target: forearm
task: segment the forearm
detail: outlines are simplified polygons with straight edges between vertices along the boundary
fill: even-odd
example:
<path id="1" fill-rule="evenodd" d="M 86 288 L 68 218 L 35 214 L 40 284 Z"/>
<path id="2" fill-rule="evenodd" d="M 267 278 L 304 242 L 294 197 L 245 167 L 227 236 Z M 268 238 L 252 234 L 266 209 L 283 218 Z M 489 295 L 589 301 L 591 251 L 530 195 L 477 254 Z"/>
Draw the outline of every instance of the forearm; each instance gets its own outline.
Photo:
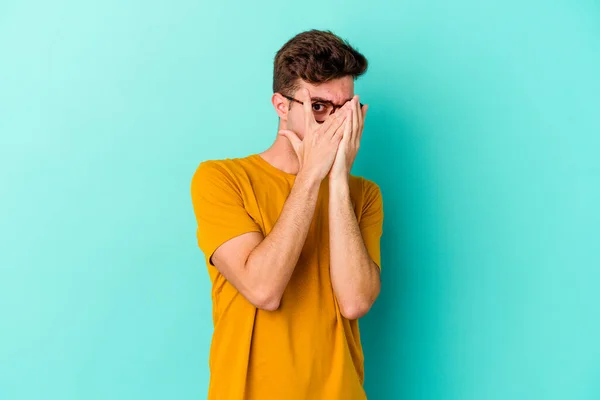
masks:
<path id="1" fill-rule="evenodd" d="M 285 203 L 281 213 L 271 232 L 251 251 L 245 266 L 250 281 L 255 282 L 255 286 L 262 287 L 262 291 L 267 293 L 268 302 L 272 304 L 272 308 L 276 308 L 295 268 L 304 245 L 314 214 L 320 186 L 320 180 L 310 178 L 299 175 L 296 179 L 289 196 Z"/>
<path id="2" fill-rule="evenodd" d="M 346 318 L 353 319 L 361 317 L 369 310 L 379 293 L 380 285 L 379 267 L 373 262 L 366 249 L 352 205 L 349 188 L 347 180 L 330 180 L 329 219 L 330 241 L 330 269 L 332 284 L 341 312 Z"/>

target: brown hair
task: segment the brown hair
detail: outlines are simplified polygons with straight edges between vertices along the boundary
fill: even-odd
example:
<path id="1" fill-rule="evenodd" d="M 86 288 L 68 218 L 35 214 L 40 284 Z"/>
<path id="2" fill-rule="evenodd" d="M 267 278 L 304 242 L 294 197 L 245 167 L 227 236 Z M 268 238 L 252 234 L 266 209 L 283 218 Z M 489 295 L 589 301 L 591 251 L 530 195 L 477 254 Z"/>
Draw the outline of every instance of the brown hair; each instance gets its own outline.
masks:
<path id="1" fill-rule="evenodd" d="M 310 30 L 299 34 L 288 41 L 276 54 L 274 64 L 273 91 L 288 94 L 298 89 L 298 78 L 313 84 L 323 83 L 350 75 L 355 79 L 366 72 L 368 65 L 366 58 L 342 39 L 329 31 Z"/>

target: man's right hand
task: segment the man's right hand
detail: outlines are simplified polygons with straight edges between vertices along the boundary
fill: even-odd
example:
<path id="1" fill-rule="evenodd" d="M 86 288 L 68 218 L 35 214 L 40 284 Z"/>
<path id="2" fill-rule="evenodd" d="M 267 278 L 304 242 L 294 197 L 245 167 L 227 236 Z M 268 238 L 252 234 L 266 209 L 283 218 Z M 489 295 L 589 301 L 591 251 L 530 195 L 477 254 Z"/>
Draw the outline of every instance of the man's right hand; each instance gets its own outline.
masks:
<path id="1" fill-rule="evenodd" d="M 286 137 L 291 143 L 298 158 L 300 165 L 298 176 L 302 176 L 308 179 L 314 179 L 320 182 L 325 178 L 331 169 L 338 149 L 339 144 L 343 136 L 344 124 L 349 112 L 347 105 L 348 103 L 327 119 L 324 123 L 320 124 L 315 120 L 312 109 L 312 104 L 308 89 L 300 89 L 298 93 L 299 100 L 303 102 L 305 134 L 302 141 L 295 132 L 288 130 L 283 130 L 279 131 L 279 135 Z"/>

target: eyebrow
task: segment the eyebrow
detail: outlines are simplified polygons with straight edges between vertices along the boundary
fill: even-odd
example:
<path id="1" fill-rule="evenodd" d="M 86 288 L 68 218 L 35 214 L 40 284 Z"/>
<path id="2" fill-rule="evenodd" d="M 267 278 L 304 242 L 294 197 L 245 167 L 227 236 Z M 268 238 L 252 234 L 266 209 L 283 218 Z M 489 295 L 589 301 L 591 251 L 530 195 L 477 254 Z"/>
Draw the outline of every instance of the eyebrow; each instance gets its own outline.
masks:
<path id="1" fill-rule="evenodd" d="M 330 104 L 337 105 L 332 101 L 324 98 L 318 97 L 312 97 L 311 99 L 312 101 L 323 102 L 332 103 Z M 354 98 L 350 98 L 345 101 L 344 104 L 347 102 L 352 100 Z"/>

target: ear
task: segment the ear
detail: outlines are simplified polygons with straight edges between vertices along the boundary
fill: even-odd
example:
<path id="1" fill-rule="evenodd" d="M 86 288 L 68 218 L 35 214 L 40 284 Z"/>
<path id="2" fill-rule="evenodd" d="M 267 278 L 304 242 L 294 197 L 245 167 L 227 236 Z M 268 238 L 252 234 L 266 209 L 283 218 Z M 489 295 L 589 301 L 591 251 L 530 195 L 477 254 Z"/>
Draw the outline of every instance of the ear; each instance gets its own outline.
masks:
<path id="1" fill-rule="evenodd" d="M 280 119 L 287 120 L 287 116 L 289 111 L 289 101 L 279 93 L 274 93 L 272 97 L 272 103 L 274 108 Z"/>

